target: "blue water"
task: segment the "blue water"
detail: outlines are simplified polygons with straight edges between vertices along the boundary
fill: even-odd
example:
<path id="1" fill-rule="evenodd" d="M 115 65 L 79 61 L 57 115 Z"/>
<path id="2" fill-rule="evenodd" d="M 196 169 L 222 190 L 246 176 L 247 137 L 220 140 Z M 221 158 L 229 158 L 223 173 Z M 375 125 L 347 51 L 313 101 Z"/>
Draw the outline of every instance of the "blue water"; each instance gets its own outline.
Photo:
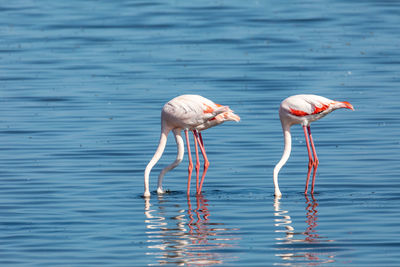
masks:
<path id="1" fill-rule="evenodd" d="M 324 265 L 341 266 L 399 266 L 400 229 L 400 122 L 397 115 L 399 108 L 400 58 L 399 3 L 395 1 L 157 1 L 23 1 L 4 1 L 0 6 L 0 214 L 0 265 L 5 266 L 129 266 L 163 265 L 212 266 Z M 229 122 L 204 132 L 203 136 L 211 164 L 205 180 L 203 196 L 186 198 L 187 159 L 165 177 L 164 186 L 170 192 L 160 197 L 155 192 L 158 172 L 175 158 L 176 148 L 171 135 L 164 156 L 151 174 L 151 199 L 143 200 L 143 170 L 155 151 L 159 136 L 160 111 L 165 102 L 180 94 L 199 94 L 232 108 L 243 120 L 239 123 Z M 340 110 L 311 125 L 320 162 L 314 199 L 303 195 L 307 169 L 307 154 L 301 126 L 293 127 L 293 148 L 291 157 L 280 173 L 281 199 L 273 198 L 272 169 L 281 157 L 283 141 L 277 110 L 281 101 L 289 95 L 311 93 L 352 103 L 356 111 Z"/>

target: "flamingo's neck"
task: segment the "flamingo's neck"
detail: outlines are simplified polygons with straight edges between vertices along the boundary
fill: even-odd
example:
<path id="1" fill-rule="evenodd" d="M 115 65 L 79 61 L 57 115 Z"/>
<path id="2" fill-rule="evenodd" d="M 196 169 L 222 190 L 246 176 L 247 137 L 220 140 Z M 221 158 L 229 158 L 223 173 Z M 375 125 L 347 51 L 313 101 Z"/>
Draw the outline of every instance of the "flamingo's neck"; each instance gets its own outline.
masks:
<path id="1" fill-rule="evenodd" d="M 163 178 L 166 173 L 174 168 L 179 165 L 183 158 L 184 154 L 184 142 L 181 135 L 181 130 L 180 128 L 176 128 L 172 130 L 174 131 L 173 132 L 177 146 L 177 156 L 174 162 L 171 164 L 165 167 L 160 173 L 158 179 L 158 185 L 157 192 L 160 194 L 164 193 L 164 191 L 162 188 L 162 182 Z"/>
<path id="2" fill-rule="evenodd" d="M 164 151 L 167 141 L 167 137 L 170 130 L 171 129 L 166 129 L 162 126 L 161 133 L 159 144 L 155 153 L 153 157 L 150 161 L 146 167 L 144 174 L 144 194 L 145 198 L 150 196 L 149 185 L 149 177 L 151 170 L 161 157 Z"/>
<path id="3" fill-rule="evenodd" d="M 273 175 L 273 179 L 275 191 L 275 196 L 280 196 L 282 195 L 279 188 L 278 179 L 278 175 L 280 170 L 284 165 L 286 163 L 290 156 L 291 150 L 291 144 L 292 142 L 290 129 L 290 125 L 289 125 L 282 123 L 282 127 L 284 136 L 284 150 L 282 156 L 280 160 L 276 165 L 274 169 Z"/>

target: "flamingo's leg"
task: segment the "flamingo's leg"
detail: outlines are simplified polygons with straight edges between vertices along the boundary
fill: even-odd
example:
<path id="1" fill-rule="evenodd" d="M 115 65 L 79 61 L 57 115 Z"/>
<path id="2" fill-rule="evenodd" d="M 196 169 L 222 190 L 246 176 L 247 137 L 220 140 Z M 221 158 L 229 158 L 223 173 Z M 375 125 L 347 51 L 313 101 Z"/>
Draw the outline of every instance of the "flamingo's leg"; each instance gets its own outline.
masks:
<path id="1" fill-rule="evenodd" d="M 198 132 L 200 141 L 204 148 L 204 146 L 203 139 L 201 134 L 202 133 Z"/>
<path id="2" fill-rule="evenodd" d="M 304 194 L 307 194 L 309 184 L 310 176 L 313 164 L 313 161 L 311 149 L 309 141 L 309 137 L 308 133 L 307 126 L 303 126 L 304 133 L 306 141 L 307 148 L 309 160 L 308 166 L 308 170 L 306 182 L 305 190 Z"/>
<path id="3" fill-rule="evenodd" d="M 311 132 L 310 126 L 307 127 L 310 141 L 313 152 L 314 162 L 314 166 L 315 168 L 318 167 L 319 163 L 318 156 L 317 158 L 316 150 L 314 144 L 314 143 Z"/>
<path id="4" fill-rule="evenodd" d="M 313 169 L 310 167 L 308 167 L 307 176 L 305 188 L 304 194 L 307 195 L 309 185 L 309 181 L 311 176 L 311 173 Z"/>
<path id="5" fill-rule="evenodd" d="M 319 163 L 318 156 L 317 158 L 316 150 L 315 148 L 313 139 L 311 133 L 310 126 L 307 127 L 310 141 L 313 152 L 314 161 L 313 162 L 314 171 L 312 181 L 311 190 L 311 194 L 315 193 L 314 192 L 314 189 L 316 173 Z"/>
<path id="6" fill-rule="evenodd" d="M 195 135 L 195 131 L 197 130 L 193 130 L 194 140 L 195 145 L 196 159 L 196 163 L 195 167 L 196 173 L 196 192 L 200 191 L 199 190 L 199 177 L 200 163 L 198 149 L 198 141 Z"/>
<path id="7" fill-rule="evenodd" d="M 189 162 L 188 171 L 188 175 L 187 192 L 188 197 L 190 194 L 190 186 L 191 178 L 193 167 L 191 152 L 190 147 L 189 140 L 188 131 L 189 130 L 185 129 L 185 134 L 187 146 L 187 150 Z"/>
<path id="8" fill-rule="evenodd" d="M 209 165 L 209 163 L 204 146 L 203 140 L 200 132 L 195 132 L 195 138 L 199 139 L 198 140 L 199 146 L 203 156 L 204 160 L 204 167 L 201 180 L 197 194 L 200 194 L 202 189 L 202 187 L 206 173 L 208 169 Z"/>
<path id="9" fill-rule="evenodd" d="M 202 143 L 201 144 L 203 147 L 204 148 L 203 138 L 202 137 L 201 133 L 197 131 L 197 134 L 198 132 L 200 142 L 198 143 Z M 199 194 L 201 191 L 200 189 Z"/>

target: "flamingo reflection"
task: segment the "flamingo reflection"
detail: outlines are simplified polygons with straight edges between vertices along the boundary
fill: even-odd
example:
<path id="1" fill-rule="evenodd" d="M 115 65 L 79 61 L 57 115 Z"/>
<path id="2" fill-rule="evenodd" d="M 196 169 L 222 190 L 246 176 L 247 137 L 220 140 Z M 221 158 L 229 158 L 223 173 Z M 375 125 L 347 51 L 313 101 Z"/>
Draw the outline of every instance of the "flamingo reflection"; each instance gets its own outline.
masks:
<path id="1" fill-rule="evenodd" d="M 190 197 L 187 198 L 187 206 L 183 208 L 183 203 L 177 203 L 164 199 L 164 195 L 159 195 L 157 203 L 152 204 L 149 197 L 145 199 L 145 216 L 146 232 L 149 251 L 146 255 L 154 255 L 156 259 L 155 263 L 150 265 L 160 265 L 171 264 L 193 266 L 207 266 L 211 265 L 222 264 L 235 257 L 229 253 L 219 253 L 214 251 L 222 251 L 227 247 L 232 247 L 236 245 L 235 240 L 239 239 L 234 234 L 239 229 L 231 228 L 226 228 L 223 223 L 215 223 L 211 221 L 208 201 L 201 195 L 196 195 L 196 201 L 192 203 Z"/>
<path id="2" fill-rule="evenodd" d="M 306 200 L 305 205 L 307 226 L 304 232 L 297 232 L 293 226 L 293 221 L 288 211 L 281 208 L 280 198 L 276 196 L 274 203 L 274 210 L 276 233 L 284 233 L 284 237 L 277 237 L 276 240 L 277 250 L 280 252 L 275 255 L 282 259 L 285 263 L 277 263 L 277 265 L 296 265 L 301 264 L 316 265 L 335 262 L 335 256 L 332 251 L 333 245 L 331 244 L 334 241 L 321 237 L 318 233 L 317 229 L 318 223 L 318 203 L 313 194 L 311 197 L 311 201 L 307 194 L 305 196 Z M 325 243 L 330 243 L 329 246 Z"/>
<path id="3" fill-rule="evenodd" d="M 188 206 L 188 211 L 187 209 L 189 220 L 188 224 L 189 230 L 189 234 L 193 237 L 192 244 L 202 244 L 202 243 L 206 244 L 209 232 L 207 230 L 208 220 L 209 214 L 208 205 L 206 201 L 205 201 L 203 197 L 196 197 L 197 208 L 193 210 L 192 207 L 190 198 L 189 196 L 187 200 Z"/>
<path id="4" fill-rule="evenodd" d="M 317 222 L 318 218 L 317 216 L 318 212 L 317 208 L 318 204 L 313 194 L 310 196 L 312 197 L 312 201 L 311 202 L 308 196 L 309 195 L 305 195 L 306 201 L 306 222 L 308 226 L 305 232 L 304 231 L 305 237 L 306 235 L 305 240 L 309 242 L 317 242 L 321 238 L 320 237 L 315 228 L 318 226 Z"/>

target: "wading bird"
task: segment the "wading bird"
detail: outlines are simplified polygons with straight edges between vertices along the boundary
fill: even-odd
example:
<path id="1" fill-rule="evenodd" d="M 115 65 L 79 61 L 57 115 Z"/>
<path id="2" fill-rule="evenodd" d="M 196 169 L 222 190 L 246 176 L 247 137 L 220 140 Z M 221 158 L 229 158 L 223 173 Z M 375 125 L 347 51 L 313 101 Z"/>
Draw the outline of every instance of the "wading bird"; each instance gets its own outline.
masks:
<path id="1" fill-rule="evenodd" d="M 334 101 L 321 96 L 313 95 L 295 95 L 289 97 L 282 101 L 279 110 L 279 114 L 282 126 L 284 137 L 284 149 L 282 157 L 275 167 L 273 174 L 273 179 L 275 190 L 275 196 L 281 196 L 281 194 L 278 183 L 278 174 L 283 165 L 286 163 L 289 158 L 291 150 L 291 136 L 290 127 L 295 124 L 301 124 L 303 128 L 305 136 L 309 160 L 308 167 L 308 171 L 305 190 L 304 194 L 307 194 L 311 170 L 314 168 L 311 189 L 311 194 L 313 194 L 314 190 L 316 170 L 319 163 L 310 129 L 310 123 L 322 118 L 336 109 L 345 108 L 354 110 L 353 106 L 348 102 L 344 101 Z"/>
<path id="2" fill-rule="evenodd" d="M 159 175 L 157 191 L 159 194 L 164 193 L 162 186 L 162 181 L 165 174 L 180 164 L 183 158 L 184 150 L 184 142 L 180 132 L 184 130 L 186 139 L 189 162 L 188 172 L 187 195 L 190 195 L 190 185 L 193 166 L 190 149 L 188 131 L 193 131 L 196 154 L 196 192 L 200 195 L 205 175 L 209 165 L 201 133 L 200 132 L 211 127 L 218 125 L 226 121 L 240 121 L 240 117 L 233 112 L 228 106 L 219 105 L 208 99 L 198 95 L 181 95 L 171 100 L 164 105 L 161 114 L 161 134 L 158 147 L 153 157 L 148 164 L 144 173 L 144 197 L 150 197 L 149 184 L 149 176 L 151 170 L 161 157 L 166 145 L 168 133 L 172 130 L 177 144 L 177 156 L 174 162 L 163 169 Z M 198 152 L 198 145 L 204 158 L 204 166 L 201 181 L 199 184 L 199 172 L 200 164 Z"/>

